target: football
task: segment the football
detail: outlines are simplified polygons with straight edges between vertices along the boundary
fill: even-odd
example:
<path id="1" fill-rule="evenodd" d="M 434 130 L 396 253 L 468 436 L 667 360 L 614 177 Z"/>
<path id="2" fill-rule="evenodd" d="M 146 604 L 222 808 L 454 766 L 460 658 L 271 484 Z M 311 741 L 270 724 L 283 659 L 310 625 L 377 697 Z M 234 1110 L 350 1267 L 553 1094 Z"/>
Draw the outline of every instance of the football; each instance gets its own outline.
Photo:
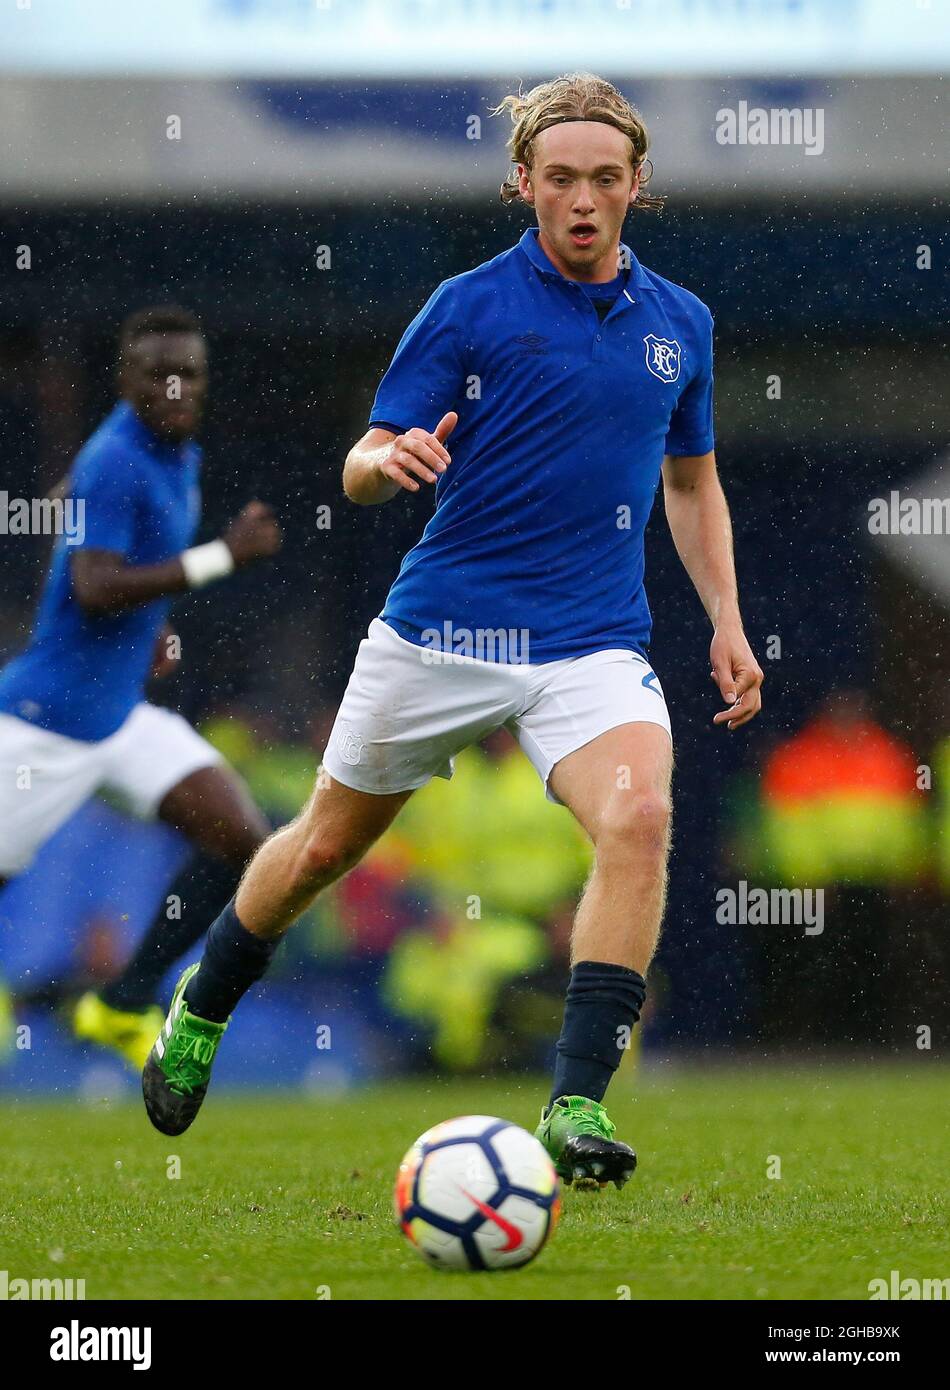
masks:
<path id="1" fill-rule="evenodd" d="M 475 1115 L 448 1120 L 423 1133 L 410 1148 L 398 1169 L 394 1197 L 397 1221 L 410 1244 L 430 1265 L 444 1270 L 461 1271 L 504 1269 L 524 1265 L 537 1255 L 556 1226 L 559 1210 L 559 1181 L 552 1162 L 541 1143 L 527 1131 L 501 1118 Z"/>

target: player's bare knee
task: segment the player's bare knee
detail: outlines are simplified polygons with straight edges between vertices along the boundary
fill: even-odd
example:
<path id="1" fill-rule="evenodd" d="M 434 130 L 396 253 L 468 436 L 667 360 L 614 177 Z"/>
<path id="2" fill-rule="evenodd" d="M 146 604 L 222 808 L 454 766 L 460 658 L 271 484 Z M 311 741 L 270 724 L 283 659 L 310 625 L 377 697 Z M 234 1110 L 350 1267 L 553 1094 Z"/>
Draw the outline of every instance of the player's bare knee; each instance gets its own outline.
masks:
<path id="1" fill-rule="evenodd" d="M 661 857 L 665 855 L 668 843 L 671 818 L 671 805 L 669 797 L 659 792 L 630 790 L 619 794 L 612 799 L 603 816 L 595 840 L 598 860 L 617 858 L 634 853 L 639 856 L 646 852 Z"/>
<path id="2" fill-rule="evenodd" d="M 357 862 L 362 851 L 345 838 L 324 833 L 310 834 L 299 844 L 294 867 L 294 878 L 301 886 L 316 890 L 335 881 Z"/>

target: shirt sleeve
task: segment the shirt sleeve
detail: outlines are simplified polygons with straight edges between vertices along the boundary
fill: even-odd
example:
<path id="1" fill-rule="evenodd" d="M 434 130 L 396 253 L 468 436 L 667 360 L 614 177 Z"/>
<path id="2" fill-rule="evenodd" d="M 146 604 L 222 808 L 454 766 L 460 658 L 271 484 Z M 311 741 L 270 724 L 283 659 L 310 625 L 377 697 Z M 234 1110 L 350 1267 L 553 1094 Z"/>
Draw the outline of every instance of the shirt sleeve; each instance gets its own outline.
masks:
<path id="1" fill-rule="evenodd" d="M 139 486 L 139 472 L 133 459 L 121 453 L 96 452 L 77 459 L 70 480 L 70 495 L 82 509 L 83 518 L 82 537 L 72 548 L 105 550 L 117 553 L 128 559 L 132 551 L 135 537 L 135 519 Z"/>
<path id="2" fill-rule="evenodd" d="M 457 290 L 450 280 L 440 286 L 405 331 L 377 391 L 370 417 L 370 426 L 404 431 L 417 426 L 431 432 L 446 412 L 457 408 L 464 389 L 464 372 Z"/>
<path id="3" fill-rule="evenodd" d="M 713 319 L 707 312 L 706 324 L 699 327 L 699 365 L 680 397 L 672 416 L 665 444 L 665 453 L 674 456 L 698 456 L 711 452 L 714 446 L 713 401 Z"/>

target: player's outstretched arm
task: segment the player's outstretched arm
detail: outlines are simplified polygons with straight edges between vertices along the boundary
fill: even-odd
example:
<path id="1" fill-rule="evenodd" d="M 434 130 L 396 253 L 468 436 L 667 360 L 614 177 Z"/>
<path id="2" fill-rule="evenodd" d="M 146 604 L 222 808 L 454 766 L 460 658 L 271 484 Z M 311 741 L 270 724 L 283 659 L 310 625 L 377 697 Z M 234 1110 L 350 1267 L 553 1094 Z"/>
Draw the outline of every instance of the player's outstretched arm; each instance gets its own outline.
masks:
<path id="1" fill-rule="evenodd" d="M 739 608 L 729 510 L 717 473 L 714 451 L 700 456 L 666 456 L 663 465 L 664 500 L 667 519 L 675 546 L 715 629 L 710 650 L 711 676 L 728 708 L 716 714 L 712 722 L 735 729 L 754 717 L 761 708 L 761 685 L 764 677 L 745 635 Z"/>
<path id="2" fill-rule="evenodd" d="M 113 615 L 166 596 L 203 586 L 257 560 L 275 554 L 281 547 L 280 531 L 272 510 L 267 504 L 255 501 L 248 504 L 230 524 L 218 540 L 187 550 L 179 556 L 151 565 L 129 565 L 120 553 L 102 549 L 79 550 L 70 558 L 73 592 L 81 608 L 89 617 Z"/>
<path id="3" fill-rule="evenodd" d="M 451 456 L 443 445 L 459 420 L 456 412 L 449 412 L 442 417 L 432 434 L 417 427 L 398 435 L 381 428 L 371 428 L 350 451 L 345 462 L 343 474 L 343 488 L 348 498 L 359 505 L 371 505 L 388 501 L 401 490 L 417 492 L 421 481 L 434 483 L 451 462 Z"/>

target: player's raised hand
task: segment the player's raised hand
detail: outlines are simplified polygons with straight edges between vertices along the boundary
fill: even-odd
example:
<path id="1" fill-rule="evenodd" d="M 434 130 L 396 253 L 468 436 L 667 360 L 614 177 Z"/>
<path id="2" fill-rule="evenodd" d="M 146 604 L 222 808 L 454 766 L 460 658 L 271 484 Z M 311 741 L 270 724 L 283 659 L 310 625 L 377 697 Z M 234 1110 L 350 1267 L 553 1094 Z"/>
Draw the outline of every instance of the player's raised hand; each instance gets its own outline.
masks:
<path id="1" fill-rule="evenodd" d="M 395 438 L 386 457 L 379 465 L 379 472 L 390 481 L 407 490 L 419 491 L 419 484 L 415 478 L 434 484 L 451 462 L 451 456 L 443 445 L 458 422 L 458 414 L 451 411 L 443 416 L 432 433 L 416 427 Z"/>
<path id="2" fill-rule="evenodd" d="M 713 724 L 726 724 L 730 731 L 751 720 L 761 709 L 761 686 L 765 676 L 755 659 L 741 626 L 723 630 L 717 629 L 710 647 L 711 678 L 718 686 L 724 701 L 730 707 L 714 715 Z"/>
<path id="3" fill-rule="evenodd" d="M 272 508 L 268 504 L 255 500 L 246 505 L 224 531 L 222 538 L 230 549 L 236 566 L 241 566 L 277 553 L 282 546 L 282 536 Z"/>

